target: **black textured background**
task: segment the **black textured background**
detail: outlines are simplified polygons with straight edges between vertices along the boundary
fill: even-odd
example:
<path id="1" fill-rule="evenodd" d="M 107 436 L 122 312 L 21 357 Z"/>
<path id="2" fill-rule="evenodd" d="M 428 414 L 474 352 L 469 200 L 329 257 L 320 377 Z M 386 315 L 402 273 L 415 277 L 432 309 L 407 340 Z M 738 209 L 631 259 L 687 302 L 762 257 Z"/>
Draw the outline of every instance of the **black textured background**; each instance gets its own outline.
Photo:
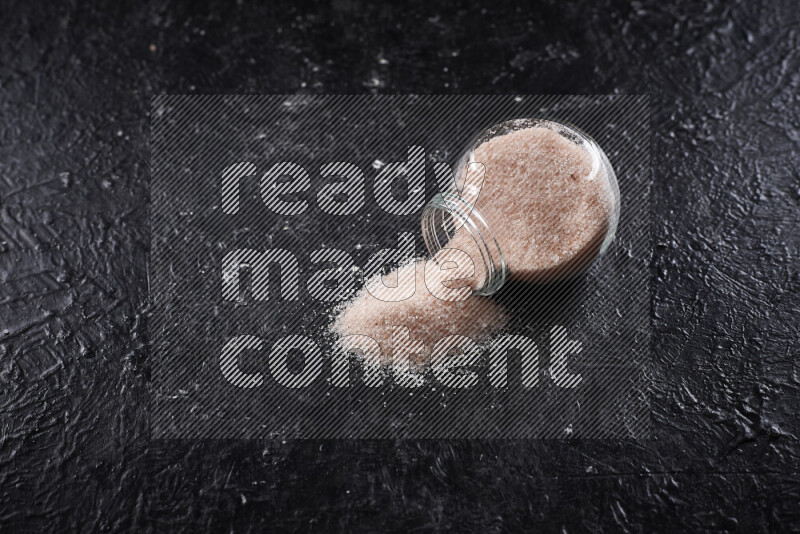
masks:
<path id="1" fill-rule="evenodd" d="M 3 531 L 55 530 L 273 530 L 319 531 L 440 530 L 771 531 L 800 530 L 799 426 L 800 382 L 797 366 L 800 173 L 796 153 L 800 139 L 800 15 L 796 2 L 554 2 L 516 7 L 497 2 L 433 7 L 422 1 L 394 9 L 373 1 L 339 0 L 314 7 L 212 2 L 110 3 L 102 9 L 85 2 L 3 1 L 0 5 L 0 522 Z M 408 93 L 651 93 L 653 101 L 653 323 L 656 376 L 652 398 L 653 442 L 566 441 L 330 441 L 150 442 L 148 434 L 147 308 L 149 97 L 162 92 L 374 92 Z"/>

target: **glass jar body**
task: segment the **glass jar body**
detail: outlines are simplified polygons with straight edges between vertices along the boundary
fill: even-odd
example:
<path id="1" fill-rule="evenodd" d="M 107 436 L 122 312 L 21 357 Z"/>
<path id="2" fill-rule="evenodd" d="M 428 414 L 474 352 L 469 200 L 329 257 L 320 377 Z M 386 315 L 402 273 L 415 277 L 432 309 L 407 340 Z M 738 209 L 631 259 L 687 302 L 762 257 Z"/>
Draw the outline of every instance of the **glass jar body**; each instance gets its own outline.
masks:
<path id="1" fill-rule="evenodd" d="M 506 121 L 481 132 L 459 160 L 455 168 L 452 186 L 434 197 L 423 210 L 421 224 L 426 247 L 434 259 L 445 248 L 463 249 L 473 261 L 475 269 L 474 293 L 488 296 L 498 291 L 509 277 L 539 282 L 568 278 L 582 271 L 607 249 L 615 234 L 619 219 L 620 197 L 615 173 L 606 155 L 593 139 L 572 125 L 535 118 Z"/>

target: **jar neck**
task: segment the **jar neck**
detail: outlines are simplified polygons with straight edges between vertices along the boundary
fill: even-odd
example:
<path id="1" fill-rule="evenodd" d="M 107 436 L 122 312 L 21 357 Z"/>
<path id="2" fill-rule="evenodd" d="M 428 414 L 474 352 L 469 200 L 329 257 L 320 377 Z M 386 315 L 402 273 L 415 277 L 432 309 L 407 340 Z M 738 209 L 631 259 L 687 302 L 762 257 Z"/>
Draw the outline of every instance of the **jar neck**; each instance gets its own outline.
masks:
<path id="1" fill-rule="evenodd" d="M 424 208 L 421 221 L 423 237 L 428 252 L 433 257 L 451 241 L 457 232 L 466 233 L 474 243 L 477 254 L 471 254 L 477 276 L 482 275 L 483 283 L 473 291 L 477 295 L 490 295 L 498 291 L 504 284 L 507 274 L 507 268 L 503 253 L 485 214 L 480 211 L 468 201 L 454 193 L 439 193 Z"/>

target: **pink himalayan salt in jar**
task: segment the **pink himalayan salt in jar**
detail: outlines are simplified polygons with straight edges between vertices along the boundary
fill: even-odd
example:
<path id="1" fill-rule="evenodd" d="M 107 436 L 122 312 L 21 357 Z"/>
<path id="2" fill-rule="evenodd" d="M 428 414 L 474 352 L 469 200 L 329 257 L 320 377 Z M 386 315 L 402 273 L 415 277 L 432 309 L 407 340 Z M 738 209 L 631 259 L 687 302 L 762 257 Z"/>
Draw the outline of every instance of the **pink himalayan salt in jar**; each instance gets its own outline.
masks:
<path id="1" fill-rule="evenodd" d="M 586 269 L 598 255 L 603 253 L 613 239 L 619 219 L 620 205 L 619 190 L 615 174 L 607 157 L 595 141 L 575 127 L 543 119 L 516 119 L 493 126 L 482 133 L 460 159 L 455 171 L 456 180 L 451 188 L 433 198 L 422 213 L 422 232 L 429 253 L 441 263 L 453 262 L 460 281 L 470 278 L 467 283 L 478 296 L 496 293 L 508 278 L 539 282 L 544 282 L 568 278 Z M 466 268 L 463 263 L 464 253 L 473 261 L 474 269 Z M 449 252 L 462 251 L 457 259 Z"/>

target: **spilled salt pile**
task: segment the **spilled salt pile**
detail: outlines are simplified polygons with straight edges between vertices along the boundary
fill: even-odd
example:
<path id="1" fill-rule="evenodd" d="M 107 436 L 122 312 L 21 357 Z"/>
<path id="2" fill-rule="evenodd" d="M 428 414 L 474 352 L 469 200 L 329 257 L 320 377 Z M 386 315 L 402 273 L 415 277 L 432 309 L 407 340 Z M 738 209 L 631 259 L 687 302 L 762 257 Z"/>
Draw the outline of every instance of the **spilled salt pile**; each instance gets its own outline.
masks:
<path id="1" fill-rule="evenodd" d="M 415 364 L 427 362 L 437 341 L 449 335 L 460 335 L 468 337 L 477 342 L 491 335 L 506 323 L 505 311 L 490 299 L 471 295 L 472 284 L 464 288 L 467 298 L 459 300 L 442 300 L 453 296 L 443 293 L 448 286 L 457 286 L 447 282 L 454 278 L 454 273 L 440 270 L 435 263 L 418 260 L 403 266 L 384 277 L 378 275 L 367 281 L 364 288 L 342 308 L 333 323 L 333 331 L 340 336 L 356 334 L 366 335 L 378 342 L 383 355 L 392 357 L 394 362 L 402 360 Z M 402 285 L 410 286 L 412 277 L 414 281 L 414 292 L 409 298 L 397 302 L 391 301 L 393 289 L 386 288 L 390 284 L 395 287 Z"/>

